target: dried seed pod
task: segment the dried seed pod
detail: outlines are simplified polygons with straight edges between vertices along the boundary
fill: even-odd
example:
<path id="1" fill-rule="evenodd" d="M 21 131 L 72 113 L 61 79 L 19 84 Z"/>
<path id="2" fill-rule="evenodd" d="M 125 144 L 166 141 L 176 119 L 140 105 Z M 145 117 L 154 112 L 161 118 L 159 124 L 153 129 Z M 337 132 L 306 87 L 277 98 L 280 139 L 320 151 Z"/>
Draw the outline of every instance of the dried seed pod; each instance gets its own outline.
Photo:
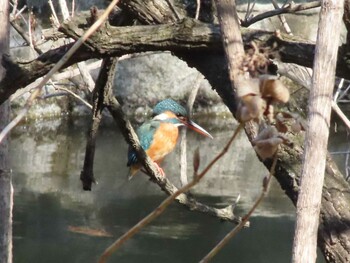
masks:
<path id="1" fill-rule="evenodd" d="M 273 157 L 273 156 L 276 152 L 278 148 L 279 144 L 280 144 L 284 141 L 282 139 L 277 137 L 267 139 L 258 141 L 254 147 L 255 150 L 259 156 L 262 160 Z"/>
<path id="2" fill-rule="evenodd" d="M 247 95 L 241 98 L 241 102 L 238 107 L 238 118 L 241 122 L 245 122 L 254 119 L 260 119 L 266 109 L 266 102 L 259 96 L 251 95 Z"/>
<path id="3" fill-rule="evenodd" d="M 262 130 L 252 142 L 253 145 L 255 150 L 261 159 L 264 160 L 273 156 L 277 150 L 278 149 L 278 145 L 283 142 L 283 138 L 280 138 L 279 134 L 276 128 L 272 126 L 267 126 Z"/>
<path id="4" fill-rule="evenodd" d="M 270 99 L 274 102 L 277 102 L 284 103 L 288 102 L 290 96 L 289 91 L 283 83 L 275 76 L 265 75 L 261 75 L 260 78 L 260 89 L 261 95 L 263 98 Z"/>

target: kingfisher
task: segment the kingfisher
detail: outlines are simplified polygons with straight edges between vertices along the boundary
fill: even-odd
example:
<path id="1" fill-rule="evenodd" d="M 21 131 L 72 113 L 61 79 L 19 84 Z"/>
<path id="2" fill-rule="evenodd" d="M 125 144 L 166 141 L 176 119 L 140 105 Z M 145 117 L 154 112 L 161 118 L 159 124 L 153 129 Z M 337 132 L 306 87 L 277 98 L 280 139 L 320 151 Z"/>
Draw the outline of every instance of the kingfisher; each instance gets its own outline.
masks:
<path id="1" fill-rule="evenodd" d="M 155 163 L 160 172 L 164 177 L 165 173 L 159 165 L 167 154 L 173 151 L 177 143 L 179 135 L 179 127 L 185 126 L 203 135 L 212 139 L 213 137 L 205 130 L 193 121 L 189 119 L 188 113 L 186 109 L 172 99 L 166 99 L 156 104 L 153 110 L 152 119 L 147 121 L 138 128 L 136 132 L 138 136 L 141 146 L 147 154 Z M 129 176 L 129 180 L 142 168 L 142 164 L 138 161 L 136 153 L 131 147 L 129 147 L 128 156 L 128 161 L 127 166 L 130 167 Z"/>

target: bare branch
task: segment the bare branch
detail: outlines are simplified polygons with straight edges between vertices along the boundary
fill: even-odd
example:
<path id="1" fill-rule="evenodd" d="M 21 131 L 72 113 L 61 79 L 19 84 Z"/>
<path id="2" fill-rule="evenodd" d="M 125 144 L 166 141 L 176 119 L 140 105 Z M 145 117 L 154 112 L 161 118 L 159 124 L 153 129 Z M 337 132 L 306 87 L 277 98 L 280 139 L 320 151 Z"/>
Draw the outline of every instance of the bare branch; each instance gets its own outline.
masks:
<path id="1" fill-rule="evenodd" d="M 180 152 L 180 177 L 181 185 L 183 186 L 187 184 L 188 183 L 187 172 L 187 129 L 182 129 L 181 131 Z M 199 89 L 201 81 L 203 80 L 203 76 L 199 73 L 198 74 L 195 83 L 189 95 L 187 103 L 187 107 L 189 115 L 191 117 L 193 105 Z"/>
<path id="2" fill-rule="evenodd" d="M 176 10 L 176 9 L 173 4 L 172 4 L 170 0 L 166 0 L 166 1 L 168 4 L 170 9 L 173 13 L 177 20 L 180 20 L 180 17 L 177 11 Z"/>
<path id="3" fill-rule="evenodd" d="M 92 109 L 92 105 L 85 100 L 83 98 L 72 91 L 66 88 L 60 87 L 56 85 L 52 82 L 51 81 L 51 85 L 53 85 L 53 87 L 57 90 L 58 90 L 64 91 L 75 98 L 80 101 L 90 109 Z"/>
<path id="4" fill-rule="evenodd" d="M 281 8 L 269 11 L 263 13 L 247 19 L 248 20 L 241 21 L 241 26 L 246 27 L 248 27 L 253 24 L 264 19 L 278 15 L 286 13 L 293 13 L 310 9 L 316 8 L 321 6 L 321 2 L 319 1 L 315 1 L 313 2 L 298 4 L 294 4 L 294 2 L 292 2 L 285 6 Z"/>
<path id="5" fill-rule="evenodd" d="M 64 20 L 69 19 L 70 17 L 69 12 L 66 1 L 64 0 L 59 0 L 59 2 L 58 0 L 59 4 L 62 14 Z"/>
<path id="6" fill-rule="evenodd" d="M 107 58 L 103 60 L 103 61 L 96 84 L 93 95 L 93 109 L 91 123 L 89 129 L 88 138 L 87 138 L 85 155 L 83 168 L 80 175 L 80 179 L 82 182 L 84 190 L 91 190 L 91 185 L 95 180 L 93 172 L 94 163 L 95 149 L 97 134 L 102 118 L 102 112 L 105 107 L 106 95 L 109 91 L 114 79 L 115 69 L 117 62 L 117 58 Z"/>
<path id="7" fill-rule="evenodd" d="M 17 12 L 18 1 L 17 0 L 13 0 L 13 3 L 10 3 L 13 9 L 12 10 L 11 14 L 10 15 L 11 17 L 15 17 L 15 16 Z"/>
<path id="8" fill-rule="evenodd" d="M 251 18 L 252 15 L 251 15 L 253 11 L 255 6 L 256 0 L 253 0 L 252 6 L 249 5 L 251 5 L 251 1 L 249 0 L 248 1 L 248 3 L 246 12 L 245 16 L 245 20 L 249 20 L 247 19 Z"/>
<path id="9" fill-rule="evenodd" d="M 201 0 L 196 0 L 197 4 L 196 8 L 195 19 L 197 19 L 198 20 L 200 12 L 201 2 Z"/>
<path id="10" fill-rule="evenodd" d="M 75 13 L 75 0 L 72 0 L 71 9 L 71 17 L 74 17 Z"/>
<path id="11" fill-rule="evenodd" d="M 48 2 L 52 12 L 52 16 L 53 20 L 52 18 L 53 21 L 52 21 L 56 27 L 59 27 L 60 23 L 58 17 L 57 17 L 55 9 L 53 5 L 52 0 L 49 0 Z"/>
<path id="12" fill-rule="evenodd" d="M 287 34 L 292 35 L 293 35 L 289 26 L 284 15 L 283 14 L 279 14 L 281 15 L 278 15 L 278 17 L 280 20 Z M 273 5 L 275 9 L 280 9 L 280 8 L 276 0 L 271 0 L 271 2 Z"/>

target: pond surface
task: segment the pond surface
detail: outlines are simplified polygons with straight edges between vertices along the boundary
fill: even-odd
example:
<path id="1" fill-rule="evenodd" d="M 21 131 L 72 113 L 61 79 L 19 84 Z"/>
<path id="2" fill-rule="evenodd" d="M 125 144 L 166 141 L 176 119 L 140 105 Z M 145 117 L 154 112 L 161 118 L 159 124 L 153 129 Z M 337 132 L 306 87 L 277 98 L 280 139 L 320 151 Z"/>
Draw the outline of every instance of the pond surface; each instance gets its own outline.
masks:
<path id="1" fill-rule="evenodd" d="M 130 181 L 127 180 L 126 154 L 127 145 L 114 124 L 103 125 L 98 137 L 95 164 L 95 175 L 98 181 L 91 192 L 83 192 L 79 178 L 84 159 L 87 124 L 83 121 L 67 121 L 53 120 L 20 127 L 12 134 L 12 145 L 11 149 L 15 194 L 14 223 L 14 263 L 43 262 L 57 263 L 66 262 L 96 262 L 100 254 L 116 239 L 150 212 L 167 196 L 143 174 L 139 174 Z M 175 202 L 154 222 L 124 244 L 122 248 L 113 255 L 111 262 L 198 262 L 234 225 L 200 213 L 192 212 Z M 252 217 L 250 228 L 243 229 L 216 257 L 212 262 L 267 262 L 271 263 L 290 262 L 294 225 L 294 208 L 291 203 L 281 191 L 277 183 L 273 181 L 269 194 Z M 267 172 L 256 159 L 243 135 L 233 145 L 229 152 L 199 184 L 193 191 L 194 196 L 202 202 L 221 208 L 231 203 L 241 194 L 241 199 L 235 212 L 241 216 L 250 208 L 260 192 L 262 179 Z M 202 167 L 218 153 L 231 135 L 232 121 L 214 120 L 214 125 L 199 123 L 213 134 L 214 141 L 188 132 L 189 163 L 194 148 L 200 146 Z M 174 183 L 179 186 L 177 178 L 179 149 L 165 160 L 163 168 Z M 324 262 L 320 255 L 318 262 Z M 193 165 L 189 164 L 189 174 Z"/>

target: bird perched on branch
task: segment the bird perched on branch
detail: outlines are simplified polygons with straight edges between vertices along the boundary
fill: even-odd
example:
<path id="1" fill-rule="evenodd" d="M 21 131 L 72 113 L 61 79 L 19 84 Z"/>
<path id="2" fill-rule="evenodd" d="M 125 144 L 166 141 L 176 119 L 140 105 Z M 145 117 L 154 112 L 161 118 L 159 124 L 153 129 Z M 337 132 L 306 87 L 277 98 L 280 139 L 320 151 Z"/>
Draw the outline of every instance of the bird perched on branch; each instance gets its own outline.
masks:
<path id="1" fill-rule="evenodd" d="M 209 133 L 197 124 L 190 120 L 188 114 L 187 110 L 172 99 L 167 99 L 158 103 L 153 110 L 153 118 L 140 126 L 137 130 L 137 134 L 139 138 L 141 146 L 152 160 L 154 161 L 162 175 L 165 175 L 163 171 L 159 166 L 159 165 L 166 155 L 173 151 L 177 143 L 179 135 L 179 126 L 185 126 L 201 134 L 210 138 L 214 138 Z M 127 166 L 130 166 L 129 179 L 131 179 L 142 167 L 142 165 L 137 158 L 136 152 L 130 147 L 128 153 L 128 161 Z"/>

